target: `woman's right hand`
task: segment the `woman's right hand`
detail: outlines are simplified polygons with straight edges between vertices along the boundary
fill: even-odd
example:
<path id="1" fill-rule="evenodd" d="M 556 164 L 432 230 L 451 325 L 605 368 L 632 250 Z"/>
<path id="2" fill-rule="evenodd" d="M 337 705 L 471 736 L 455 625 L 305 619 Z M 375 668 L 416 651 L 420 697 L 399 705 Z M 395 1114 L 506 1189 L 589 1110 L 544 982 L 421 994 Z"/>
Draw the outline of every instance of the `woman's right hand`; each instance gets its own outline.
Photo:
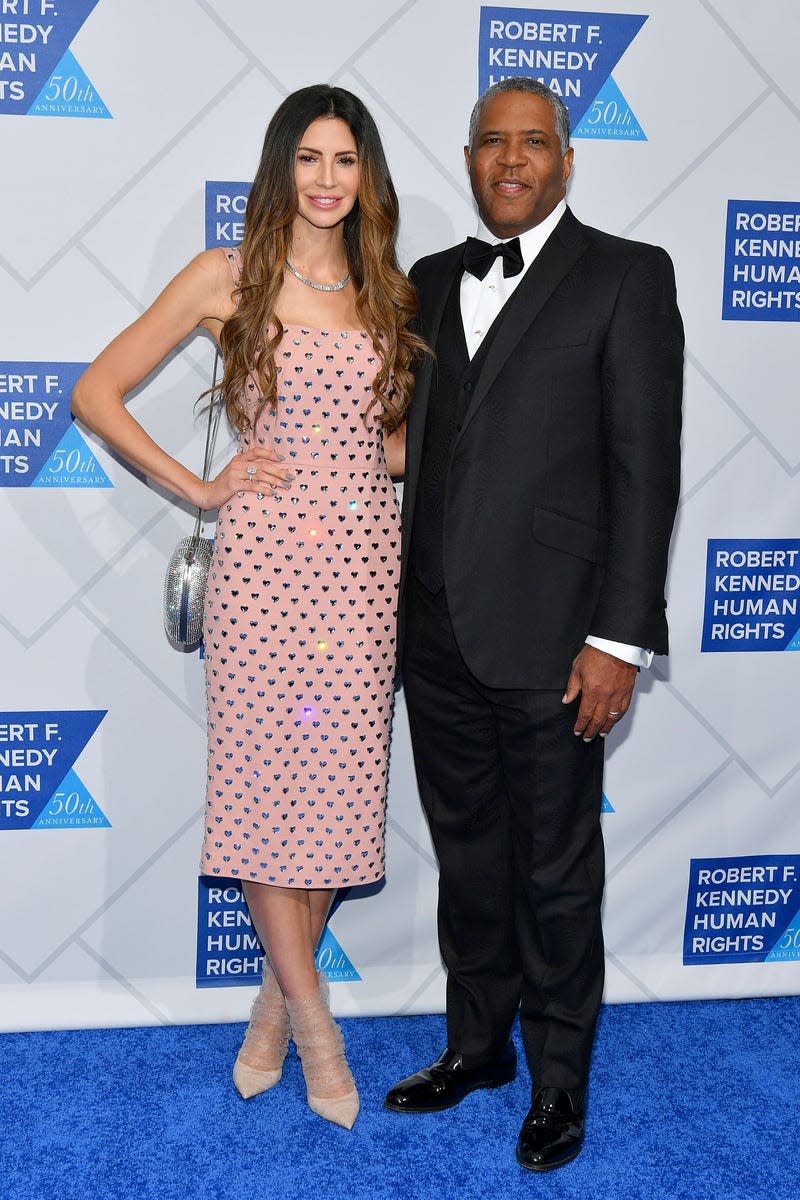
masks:
<path id="1" fill-rule="evenodd" d="M 277 496 L 276 489 L 287 490 L 291 485 L 295 475 L 285 467 L 283 458 L 273 447 L 255 446 L 234 455 L 228 464 L 211 480 L 199 483 L 198 506 L 205 510 L 217 509 L 237 493 L 252 492 Z"/>

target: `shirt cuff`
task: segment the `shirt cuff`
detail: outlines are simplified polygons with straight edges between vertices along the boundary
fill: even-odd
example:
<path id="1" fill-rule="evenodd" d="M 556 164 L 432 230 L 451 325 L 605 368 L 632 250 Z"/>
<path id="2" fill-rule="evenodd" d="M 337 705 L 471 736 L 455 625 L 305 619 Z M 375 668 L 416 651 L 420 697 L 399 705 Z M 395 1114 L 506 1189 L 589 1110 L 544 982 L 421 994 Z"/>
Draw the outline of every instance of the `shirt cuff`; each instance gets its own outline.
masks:
<path id="1" fill-rule="evenodd" d="M 654 655 L 654 651 L 590 635 L 586 639 L 586 643 L 623 661 L 641 668 L 650 668 Z"/>

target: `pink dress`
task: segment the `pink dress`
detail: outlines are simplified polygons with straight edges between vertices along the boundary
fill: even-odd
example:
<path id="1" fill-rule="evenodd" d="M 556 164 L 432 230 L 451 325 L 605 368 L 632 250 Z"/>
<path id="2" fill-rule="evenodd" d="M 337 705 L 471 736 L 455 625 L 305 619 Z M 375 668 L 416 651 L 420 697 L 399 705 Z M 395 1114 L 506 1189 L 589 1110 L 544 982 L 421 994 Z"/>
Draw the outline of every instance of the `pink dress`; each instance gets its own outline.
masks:
<path id="1" fill-rule="evenodd" d="M 384 818 L 395 667 L 396 604 L 399 578 L 400 520 L 393 485 L 387 473 L 381 431 L 373 410 L 363 421 L 378 363 L 372 341 L 361 330 L 325 331 L 289 325 L 276 352 L 279 373 L 277 411 L 266 405 L 256 425 L 240 438 L 240 450 L 255 440 L 276 448 L 295 477 L 288 490 L 235 495 L 220 509 L 205 606 L 205 643 L 208 720 L 208 788 L 200 873 L 302 888 L 329 888 L 374 882 L 384 874 Z M 226 251 L 236 278 L 239 267 L 238 251 Z"/>

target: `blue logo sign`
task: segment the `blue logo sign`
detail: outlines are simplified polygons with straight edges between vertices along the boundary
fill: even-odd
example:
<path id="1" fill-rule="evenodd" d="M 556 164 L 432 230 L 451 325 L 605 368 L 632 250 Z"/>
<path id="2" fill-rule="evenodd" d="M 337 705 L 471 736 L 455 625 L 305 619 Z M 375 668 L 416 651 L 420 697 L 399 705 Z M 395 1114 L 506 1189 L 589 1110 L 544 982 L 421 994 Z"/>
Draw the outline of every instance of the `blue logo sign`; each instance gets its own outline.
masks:
<path id="1" fill-rule="evenodd" d="M 247 986 L 260 983 L 263 969 L 263 952 L 255 931 L 239 884 L 232 882 L 222 887 L 217 880 L 201 876 L 198 880 L 198 922 L 196 968 L 196 987 Z"/>
<path id="2" fill-rule="evenodd" d="M 615 812 L 615 810 L 605 793 L 603 791 L 602 795 L 601 814 L 607 813 L 610 814 Z"/>
<path id="3" fill-rule="evenodd" d="M 704 619 L 701 650 L 705 652 L 800 651 L 800 613 L 797 608 L 800 595 L 800 539 L 732 540 L 710 539 L 708 543 Z"/>
<path id="4" fill-rule="evenodd" d="M 800 855 L 777 855 L 691 860 L 683 952 L 683 965 L 792 961 L 800 960 Z"/>
<path id="5" fill-rule="evenodd" d="M 0 830 L 14 830 L 52 828 L 107 828 L 109 822 L 74 770 L 74 764 L 103 719 L 107 710 L 90 711 L 0 712 Z"/>
<path id="6" fill-rule="evenodd" d="M 646 140 L 645 134 L 610 74 L 647 20 L 647 15 L 562 11 L 481 6 L 479 53 L 479 92 L 506 78 L 524 76 L 537 79 L 562 98 L 569 111 L 574 138 Z"/>
<path id="7" fill-rule="evenodd" d="M 746 321 L 800 321 L 800 202 L 728 200 L 723 289 L 722 319 Z"/>
<path id="8" fill-rule="evenodd" d="M 360 975 L 334 935 L 330 927 L 326 926 L 316 953 L 316 969 L 325 973 L 330 982 L 350 982 L 361 981 Z"/>
<path id="9" fill-rule="evenodd" d="M 198 881 L 198 922 L 196 968 L 196 987 L 251 986 L 261 983 L 264 954 L 252 923 L 240 885 L 237 881 L 229 881 L 223 887 L 216 878 L 201 876 Z M 330 929 L 326 927 L 316 954 L 316 967 L 325 973 L 331 982 L 358 981 L 361 977 Z"/>
<path id="10" fill-rule="evenodd" d="M 70 362 L 0 362 L 0 487 L 109 488 L 113 485 L 74 423 L 70 409 L 70 395 L 76 380 L 87 364 Z"/>
<path id="11" fill-rule="evenodd" d="M 205 214 L 206 248 L 224 247 L 229 248 L 235 247 L 242 241 L 244 233 L 244 216 L 251 184 L 247 182 L 206 181 Z"/>
<path id="12" fill-rule="evenodd" d="M 110 118 L 111 114 L 68 48 L 99 0 L 2 0 L 0 9 L 0 115 L 31 115 L 65 117 Z"/>

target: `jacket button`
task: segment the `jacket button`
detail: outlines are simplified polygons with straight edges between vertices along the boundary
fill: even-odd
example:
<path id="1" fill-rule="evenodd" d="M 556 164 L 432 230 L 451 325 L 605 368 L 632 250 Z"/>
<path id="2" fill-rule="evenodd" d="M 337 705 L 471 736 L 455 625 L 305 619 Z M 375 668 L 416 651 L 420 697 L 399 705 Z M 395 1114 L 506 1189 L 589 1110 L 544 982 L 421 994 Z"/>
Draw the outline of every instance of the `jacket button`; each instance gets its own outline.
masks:
<path id="1" fill-rule="evenodd" d="M 463 386 L 464 390 L 468 392 L 472 390 L 472 385 L 471 381 L 466 381 Z"/>

